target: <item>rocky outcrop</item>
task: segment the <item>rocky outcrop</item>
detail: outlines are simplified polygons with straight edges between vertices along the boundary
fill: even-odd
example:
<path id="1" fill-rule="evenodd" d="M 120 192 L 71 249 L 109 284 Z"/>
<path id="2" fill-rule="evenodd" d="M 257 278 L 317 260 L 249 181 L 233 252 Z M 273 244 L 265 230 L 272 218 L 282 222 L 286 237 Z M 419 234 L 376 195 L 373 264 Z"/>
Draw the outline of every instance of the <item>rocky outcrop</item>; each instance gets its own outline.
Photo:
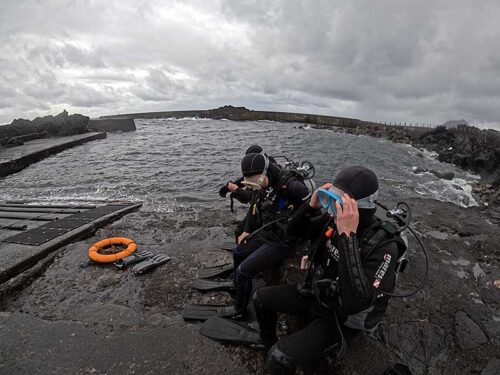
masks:
<path id="1" fill-rule="evenodd" d="M 65 110 L 63 112 L 55 116 L 38 117 L 31 121 L 24 119 L 15 119 L 10 125 L 0 126 L 0 144 L 5 145 L 13 144 L 16 145 L 22 144 L 27 139 L 31 140 L 39 138 L 50 137 L 75 135 L 87 132 L 87 126 L 89 121 L 89 117 L 78 114 L 69 115 Z M 29 135 L 24 141 L 22 138 Z"/>
<path id="2" fill-rule="evenodd" d="M 492 130 L 479 130 L 471 132 L 449 129 L 440 126 L 414 140 L 413 144 L 415 144 L 437 152 L 439 161 L 454 164 L 461 168 L 485 175 L 492 175 L 496 176 L 500 175 L 500 133 Z"/>
<path id="3" fill-rule="evenodd" d="M 413 172 L 417 174 L 428 172 L 432 174 L 441 179 L 450 180 L 452 180 L 455 176 L 453 172 L 443 172 L 437 171 L 433 169 L 428 169 L 420 167 L 416 167 Z"/>

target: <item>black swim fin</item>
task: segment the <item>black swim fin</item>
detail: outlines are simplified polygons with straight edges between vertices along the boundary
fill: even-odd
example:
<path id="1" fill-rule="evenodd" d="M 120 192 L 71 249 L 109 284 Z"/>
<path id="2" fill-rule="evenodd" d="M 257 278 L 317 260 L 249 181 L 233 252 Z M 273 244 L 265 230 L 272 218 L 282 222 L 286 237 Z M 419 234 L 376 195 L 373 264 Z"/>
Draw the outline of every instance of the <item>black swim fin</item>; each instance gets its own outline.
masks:
<path id="1" fill-rule="evenodd" d="M 201 269 L 198 272 L 198 277 L 201 279 L 206 279 L 214 277 L 221 276 L 228 274 L 234 270 L 234 266 L 233 263 L 228 263 L 219 266 L 209 267 Z"/>
<path id="2" fill-rule="evenodd" d="M 234 242 L 226 241 L 228 242 L 223 242 L 221 245 L 221 249 L 227 251 L 232 252 L 236 245 Z"/>
<path id="3" fill-rule="evenodd" d="M 166 263 L 172 259 L 168 255 L 157 254 L 152 257 L 141 262 L 137 264 L 136 265 L 132 270 L 135 275 L 140 275 L 148 271 L 158 267 L 161 265 Z"/>
<path id="4" fill-rule="evenodd" d="M 142 251 L 137 251 L 132 254 L 113 263 L 115 266 L 121 269 L 137 263 L 141 262 L 154 256 L 154 254 L 150 251 L 144 250 Z"/>
<path id="5" fill-rule="evenodd" d="M 245 324 L 229 319 L 222 318 L 217 316 L 215 316 L 206 320 L 200 328 L 200 333 L 209 338 L 226 344 L 241 345 L 260 350 L 264 350 L 264 346 L 261 341 L 259 331 Z"/>
<path id="6" fill-rule="evenodd" d="M 237 315 L 236 311 L 234 306 L 210 305 L 198 304 L 194 304 L 185 307 L 182 313 L 183 319 L 187 320 L 191 320 L 204 321 L 214 316 L 225 317 L 232 317 Z"/>
<path id="7" fill-rule="evenodd" d="M 232 280 L 215 281 L 211 280 L 201 279 L 197 279 L 192 283 L 192 288 L 202 292 L 219 291 L 229 291 L 234 289 L 234 284 Z"/>

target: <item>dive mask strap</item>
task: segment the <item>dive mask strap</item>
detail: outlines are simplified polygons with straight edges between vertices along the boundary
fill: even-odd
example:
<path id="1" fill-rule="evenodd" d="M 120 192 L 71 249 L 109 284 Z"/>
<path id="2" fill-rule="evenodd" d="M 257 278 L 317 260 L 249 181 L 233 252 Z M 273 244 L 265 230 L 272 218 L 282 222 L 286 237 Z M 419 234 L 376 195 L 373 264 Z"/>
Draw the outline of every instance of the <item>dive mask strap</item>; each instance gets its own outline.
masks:
<path id="1" fill-rule="evenodd" d="M 263 155 L 265 159 L 265 164 L 264 169 L 261 175 L 257 181 L 257 185 L 258 183 L 261 187 L 262 186 L 264 179 L 264 178 L 267 174 L 268 169 L 269 165 L 269 159 L 266 154 L 263 154 Z"/>
<path id="2" fill-rule="evenodd" d="M 376 202 L 378 198 L 378 190 L 374 192 L 374 193 L 367 197 L 357 200 L 357 202 L 358 208 L 365 209 L 371 209 L 376 208 Z"/>

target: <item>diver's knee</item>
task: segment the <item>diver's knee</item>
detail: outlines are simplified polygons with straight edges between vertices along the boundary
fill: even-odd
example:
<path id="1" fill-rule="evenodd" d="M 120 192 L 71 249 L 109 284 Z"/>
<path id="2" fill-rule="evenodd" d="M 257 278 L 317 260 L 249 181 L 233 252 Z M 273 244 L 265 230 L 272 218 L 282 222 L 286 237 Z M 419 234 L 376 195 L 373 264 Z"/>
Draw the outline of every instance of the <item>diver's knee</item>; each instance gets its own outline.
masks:
<path id="1" fill-rule="evenodd" d="M 283 352 L 278 346 L 279 345 L 275 344 L 271 348 L 268 353 L 267 360 L 269 371 L 271 375 L 289 375 L 294 374 L 297 367 L 297 361 L 292 357 Z"/>

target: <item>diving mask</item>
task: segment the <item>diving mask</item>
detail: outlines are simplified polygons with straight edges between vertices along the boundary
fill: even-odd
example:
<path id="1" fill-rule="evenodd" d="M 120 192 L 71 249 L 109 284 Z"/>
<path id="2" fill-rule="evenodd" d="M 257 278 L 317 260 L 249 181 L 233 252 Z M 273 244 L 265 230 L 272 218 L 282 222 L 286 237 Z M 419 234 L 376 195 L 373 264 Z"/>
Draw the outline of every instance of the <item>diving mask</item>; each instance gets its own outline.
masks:
<path id="1" fill-rule="evenodd" d="M 329 189 L 318 189 L 317 194 L 320 203 L 323 208 L 327 210 L 329 214 L 335 216 L 336 214 L 336 209 L 335 202 L 339 202 L 339 204 L 343 207 L 342 197 L 346 192 L 335 186 L 333 186 Z M 364 209 L 372 209 L 376 207 L 375 203 L 378 197 L 378 189 L 376 192 L 367 197 L 360 199 L 356 201 L 359 208 Z"/>
<path id="2" fill-rule="evenodd" d="M 248 180 L 245 180 L 241 182 L 241 184 L 253 190 L 261 190 L 262 188 L 262 186 L 257 182 L 252 181 Z"/>

